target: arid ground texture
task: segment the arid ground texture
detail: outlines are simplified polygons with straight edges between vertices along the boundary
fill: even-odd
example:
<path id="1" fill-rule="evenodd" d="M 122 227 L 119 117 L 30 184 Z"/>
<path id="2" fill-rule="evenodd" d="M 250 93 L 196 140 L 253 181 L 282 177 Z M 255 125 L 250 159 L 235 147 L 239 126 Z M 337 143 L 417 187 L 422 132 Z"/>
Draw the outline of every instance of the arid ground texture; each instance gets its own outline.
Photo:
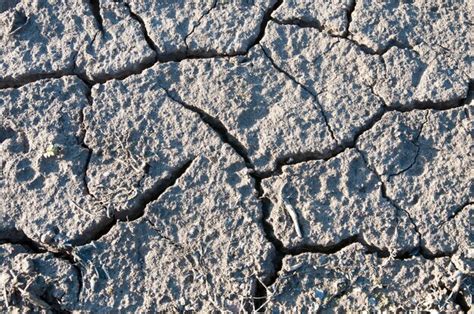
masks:
<path id="1" fill-rule="evenodd" d="M 96 0 L 0 0 L 0 312 L 30 313 L 205 312 L 338 313 L 362 311 L 434 311 L 454 313 L 472 311 L 474 284 L 474 174 L 473 29 L 474 1 L 468 0 Z"/>

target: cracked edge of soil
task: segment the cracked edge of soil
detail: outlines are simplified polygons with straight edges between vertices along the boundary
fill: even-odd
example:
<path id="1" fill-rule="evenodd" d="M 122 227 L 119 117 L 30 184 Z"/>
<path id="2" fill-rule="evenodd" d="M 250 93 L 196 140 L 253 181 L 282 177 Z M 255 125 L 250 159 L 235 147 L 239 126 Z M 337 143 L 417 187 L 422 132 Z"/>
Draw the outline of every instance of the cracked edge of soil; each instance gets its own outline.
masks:
<path id="1" fill-rule="evenodd" d="M 170 188 L 185 174 L 187 169 L 191 166 L 193 160 L 189 160 L 175 169 L 174 169 L 168 177 L 157 181 L 148 189 L 140 194 L 136 198 L 136 204 L 132 207 L 124 211 L 118 212 L 113 214 L 111 220 L 104 223 L 96 227 L 92 231 L 88 232 L 87 236 L 83 236 L 74 241 L 71 241 L 71 247 L 82 246 L 97 241 L 109 233 L 109 232 L 119 221 L 124 222 L 129 222 L 134 221 L 140 218 L 145 214 L 146 208 L 149 204 L 159 199 L 161 195 L 165 193 Z"/>
<path id="2" fill-rule="evenodd" d="M 437 254 L 431 254 L 423 245 L 422 236 L 417 226 L 408 212 L 395 204 L 393 200 L 387 196 L 385 185 L 380 176 L 377 172 L 369 166 L 363 154 L 357 147 L 358 138 L 364 133 L 368 131 L 388 113 L 392 111 L 407 112 L 418 110 L 428 110 L 443 111 L 463 106 L 468 101 L 471 91 L 471 87 L 467 97 L 460 100 L 452 107 L 440 109 L 434 109 L 430 108 L 422 109 L 414 108 L 401 110 L 393 108 L 387 108 L 377 115 L 356 134 L 352 143 L 343 147 L 339 147 L 329 156 L 325 158 L 302 158 L 298 161 L 299 158 L 295 157 L 296 162 L 289 162 L 281 161 L 275 170 L 269 173 L 250 173 L 255 181 L 255 187 L 258 197 L 261 201 L 262 213 L 262 219 L 261 224 L 267 239 L 274 246 L 275 252 L 274 260 L 272 262 L 274 266 L 273 275 L 268 278 L 264 278 L 256 282 L 257 285 L 254 297 L 254 309 L 265 313 L 265 305 L 268 301 L 267 291 L 269 287 L 273 285 L 279 277 L 278 275 L 282 268 L 284 256 L 293 256 L 305 253 L 312 253 L 333 254 L 355 243 L 359 243 L 367 249 L 367 253 L 374 254 L 381 258 L 389 258 L 402 260 L 411 258 L 415 256 L 421 256 L 428 260 L 433 260 L 439 258 L 447 257 L 451 258 L 457 251 Z M 368 169 L 374 173 L 381 185 L 381 189 L 382 197 L 388 201 L 397 211 L 405 213 L 418 236 L 418 247 L 413 250 L 394 256 L 387 250 L 380 249 L 365 242 L 360 234 L 354 235 L 346 238 L 333 245 L 329 246 L 301 245 L 294 248 L 286 248 L 280 240 L 275 236 L 273 226 L 268 220 L 271 206 L 274 206 L 270 199 L 264 196 L 264 192 L 261 183 L 262 179 L 282 174 L 282 168 L 286 166 L 314 160 L 328 160 L 337 156 L 345 150 L 352 148 L 357 149 Z M 469 310 L 464 296 L 460 290 L 452 298 L 454 303 L 458 305 L 465 311 Z M 452 219 L 460 212 L 473 203 L 469 202 L 459 208 L 451 218 Z M 435 103 L 431 103 L 432 107 L 437 107 Z M 421 126 L 418 136 L 421 134 L 422 128 Z"/>
<path id="3" fill-rule="evenodd" d="M 319 110 L 325 122 L 325 124 L 329 131 L 333 140 L 335 141 L 336 145 L 338 145 L 338 142 L 330 125 L 328 120 L 327 115 L 319 101 L 317 95 L 315 94 L 308 88 L 294 77 L 277 65 L 263 46 L 259 45 L 264 55 L 270 62 L 273 67 L 279 72 L 283 74 L 289 79 L 304 90 L 311 95 Z"/>
<path id="4" fill-rule="evenodd" d="M 62 260 L 71 266 L 77 276 L 78 292 L 76 296 L 77 301 L 79 301 L 83 286 L 83 273 L 71 250 L 65 247 L 61 248 L 48 246 L 37 242 L 28 237 L 24 231 L 20 229 L 16 229 L 12 231 L 15 235 L 15 237 L 0 239 L 0 245 L 4 244 L 19 245 L 25 249 L 27 254 L 51 254 L 55 258 Z M 62 313 L 69 313 L 66 311 L 60 307 L 60 303 L 56 300 L 51 301 L 41 298 L 41 300 L 47 304 L 54 311 Z"/>
<path id="5" fill-rule="evenodd" d="M 33 74 L 25 74 L 16 78 L 0 80 L 0 89 L 19 88 L 23 86 L 40 80 L 53 78 L 58 79 L 70 75 L 74 75 L 78 76 L 89 85 L 102 84 L 110 80 L 123 80 L 132 75 L 141 73 L 158 63 L 175 62 L 179 62 L 189 59 L 205 59 L 226 58 L 247 55 L 250 50 L 261 41 L 265 34 L 266 27 L 271 18 L 272 13 L 283 3 L 283 0 L 277 0 L 273 6 L 266 11 L 259 26 L 259 31 L 256 37 L 248 46 L 244 51 L 227 54 L 214 51 L 205 51 L 197 53 L 191 53 L 186 50 L 185 54 L 181 52 L 171 53 L 159 53 L 156 45 L 150 36 L 144 21 L 138 14 L 134 13 L 126 1 L 120 0 L 119 2 L 125 6 L 128 10 L 131 18 L 139 23 L 142 34 L 150 49 L 154 51 L 154 57 L 135 65 L 133 69 L 123 70 L 116 73 L 104 73 L 101 78 L 96 78 L 92 80 L 85 78 L 85 69 L 78 69 L 75 60 L 79 52 L 78 50 L 71 59 L 72 63 L 70 67 L 62 70 L 45 73 Z M 99 10 L 95 9 L 93 11 L 94 18 L 99 25 L 102 20 L 99 6 Z M 102 26 L 102 32 L 99 26 L 98 30 L 92 40 L 86 42 L 86 45 L 92 44 L 98 34 L 105 31 Z M 98 0 L 89 0 L 90 6 L 95 8 L 98 4 L 91 4 Z M 214 3 L 217 4 L 218 0 Z"/>

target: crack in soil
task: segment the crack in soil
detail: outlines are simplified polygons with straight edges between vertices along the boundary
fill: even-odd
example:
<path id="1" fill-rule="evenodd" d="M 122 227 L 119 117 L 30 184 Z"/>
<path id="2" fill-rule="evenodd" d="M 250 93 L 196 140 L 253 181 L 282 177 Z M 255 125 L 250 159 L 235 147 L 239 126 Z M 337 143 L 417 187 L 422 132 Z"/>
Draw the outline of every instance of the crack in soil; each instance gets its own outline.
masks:
<path id="1" fill-rule="evenodd" d="M 416 147 L 416 154 L 411 163 L 406 167 L 395 173 L 392 173 L 388 174 L 387 182 L 388 180 L 389 182 L 391 178 L 402 174 L 408 171 L 414 166 L 418 159 L 421 149 L 421 148 L 418 142 L 424 127 L 428 120 L 428 112 L 427 112 L 424 117 L 425 119 L 419 129 L 418 133 L 413 141 L 411 141 Z"/>
<path id="2" fill-rule="evenodd" d="M 206 16 L 214 9 L 216 8 L 218 0 L 214 0 L 212 6 L 201 15 L 195 25 L 194 24 L 191 30 L 184 38 L 184 43 L 186 48 L 185 52 L 185 56 L 189 54 L 189 47 L 187 41 L 188 37 L 192 35 L 197 27 L 199 27 L 201 23 L 201 20 Z"/>
<path id="3" fill-rule="evenodd" d="M 332 246 L 301 246 L 294 249 L 286 249 L 281 241 L 275 237 L 273 227 L 268 221 L 269 213 L 272 202 L 264 194 L 261 184 L 261 179 L 281 174 L 284 166 L 315 160 L 329 160 L 348 148 L 355 148 L 360 135 L 369 130 L 389 112 L 394 111 L 406 112 L 414 110 L 447 110 L 459 107 L 465 103 L 469 96 L 462 99 L 436 103 L 430 101 L 413 103 L 413 109 L 393 108 L 386 108 L 374 117 L 360 129 L 349 144 L 342 146 L 338 144 L 336 148 L 326 156 L 310 152 L 283 157 L 278 161 L 276 169 L 265 173 L 250 172 L 250 176 L 255 180 L 255 188 L 262 207 L 262 226 L 267 239 L 275 248 L 274 271 L 272 276 L 264 279 L 263 284 L 257 281 L 257 285 L 254 300 L 255 309 L 264 309 L 267 300 L 266 289 L 263 285 L 270 286 L 278 279 L 278 274 L 281 270 L 283 258 L 288 255 L 293 256 L 304 253 L 314 253 L 333 254 L 355 243 L 360 243 L 366 247 L 369 253 L 375 253 L 383 257 L 390 257 L 388 251 L 369 246 L 357 234 L 349 237 Z M 301 27 L 311 27 L 335 37 L 347 39 L 355 44 L 368 54 L 382 55 L 392 47 L 398 47 L 404 49 L 414 49 L 412 47 L 393 40 L 384 50 L 375 51 L 349 38 L 349 29 L 356 2 L 347 11 L 348 24 L 346 34 L 339 36 L 328 33 L 319 23 L 310 23 L 299 20 L 284 22 L 274 20 L 271 15 L 284 1 L 278 0 L 265 14 L 261 24 L 259 33 L 244 53 L 227 54 L 205 53 L 194 55 L 188 53 L 187 39 L 199 24 L 202 18 L 215 8 L 217 1 L 212 6 L 199 20 L 192 30 L 185 38 L 186 55 L 172 54 L 159 56 L 156 45 L 150 37 L 143 20 L 131 10 L 127 2 L 123 4 L 130 10 L 130 16 L 140 24 L 146 41 L 155 54 L 155 59 L 151 62 L 144 63 L 139 71 L 129 72 L 100 81 L 90 82 L 81 77 L 89 87 L 88 104 L 92 105 L 90 90 L 92 83 L 104 83 L 112 79 L 124 79 L 131 75 L 141 73 L 158 62 L 165 62 L 172 61 L 179 62 L 186 59 L 203 59 L 229 57 L 240 55 L 246 55 L 251 48 L 259 44 L 265 33 L 266 27 L 270 19 L 281 25 L 295 25 Z M 123 213 L 116 214 L 113 219 L 97 229 L 88 237 L 76 242 L 74 246 L 84 245 L 100 239 L 119 221 L 133 221 L 143 216 L 147 205 L 156 200 L 181 177 L 192 164 L 192 159 L 180 167 L 166 180 L 156 182 L 151 189 L 141 194 L 137 205 Z M 228 130 L 222 122 L 196 107 L 187 104 L 175 97 L 167 90 L 163 88 L 169 98 L 191 111 L 198 114 L 203 122 L 210 126 L 219 136 L 223 142 L 229 144 L 244 161 L 250 170 L 255 170 L 246 148 L 233 136 L 229 134 Z M 79 291 L 78 300 L 82 289 L 82 272 L 69 248 L 49 248 L 37 243 L 27 237 L 21 230 L 17 230 L 16 236 L 2 241 L 4 243 L 20 244 L 34 253 L 52 253 L 55 257 L 65 260 L 77 270 L 79 282 Z M 7 88 L 17 88 L 29 83 L 48 78 L 60 78 L 66 75 L 77 74 L 75 67 L 71 73 L 59 72 L 31 75 L 16 80 L 0 82 L 0 89 Z M 378 174 L 370 168 L 362 153 L 360 152 L 368 168 L 375 173 L 382 185 L 382 196 L 386 199 L 398 210 L 407 214 L 419 237 L 419 252 L 425 259 L 432 259 L 446 256 L 450 257 L 454 254 L 431 255 L 422 247 L 422 238 L 417 226 L 407 211 L 397 206 L 386 194 L 386 187 Z M 325 113 L 316 96 L 311 91 L 289 74 L 276 65 L 262 46 L 262 51 L 276 69 L 313 96 L 333 139 L 338 143 L 331 128 Z M 84 124 L 84 112 L 81 110 L 81 126 L 82 132 L 80 138 L 81 146 L 88 150 L 88 156 L 84 172 L 84 181 L 86 193 L 90 195 L 86 175 L 93 150 L 84 143 L 86 131 Z M 99 26 L 99 31 L 103 32 L 103 24 L 98 0 L 90 0 L 93 14 Z M 467 304 L 462 294 L 458 293 L 455 298 L 457 303 L 464 310 L 468 309 Z M 450 216 L 448 221 L 454 219 L 457 214 L 474 203 L 470 202 L 463 205 Z M 394 257 L 398 259 L 411 258 L 414 254 Z M 470 82 L 468 95 L 472 94 L 472 82 Z"/>
<path id="4" fill-rule="evenodd" d="M 77 281 L 78 287 L 77 301 L 79 302 L 81 293 L 83 286 L 83 274 L 78 262 L 71 252 L 73 248 L 68 246 L 62 247 L 53 247 L 45 244 L 39 243 L 28 237 L 23 230 L 15 229 L 15 237 L 0 240 L 0 245 L 3 244 L 21 245 L 30 254 L 44 254 L 48 253 L 52 254 L 54 258 L 60 259 L 68 263 L 73 268 L 76 273 L 78 282 Z M 40 299 L 48 304 L 53 310 L 61 312 L 67 312 L 60 308 L 59 302 L 56 299 L 56 302 L 42 298 Z"/>
<path id="5" fill-rule="evenodd" d="M 260 45 L 260 49 L 261 48 L 264 55 L 265 55 L 272 65 L 278 72 L 282 73 L 288 78 L 296 84 L 302 88 L 312 96 L 318 108 L 317 108 L 321 113 L 325 122 L 326 126 L 330 132 L 331 136 L 337 145 L 339 145 L 338 142 L 330 125 L 326 114 L 319 101 L 317 95 L 316 95 L 304 85 L 298 81 L 297 81 L 295 77 L 292 76 L 287 72 L 277 65 L 267 52 L 264 47 Z"/>
<path id="6" fill-rule="evenodd" d="M 158 60 L 158 51 L 157 46 L 150 36 L 145 23 L 143 19 L 137 14 L 133 12 L 130 6 L 127 2 L 122 2 L 122 3 L 128 10 L 131 18 L 139 23 L 142 33 L 148 45 L 155 53 L 155 59 L 152 65 L 149 66 L 151 66 L 157 62 Z"/>
<path id="7" fill-rule="evenodd" d="M 100 10 L 101 12 L 100 4 L 100 0 L 89 0 L 90 8 L 91 6 L 91 11 L 97 23 L 97 26 L 100 32 L 103 33 L 104 33 L 103 19 Z"/>
<path id="8" fill-rule="evenodd" d="M 346 11 L 347 25 L 344 35 L 348 37 L 349 33 L 350 26 L 352 22 L 352 15 L 355 10 L 356 6 L 356 0 L 353 0 L 349 5 L 349 6 Z"/>
<path id="9" fill-rule="evenodd" d="M 247 168 L 254 169 L 253 164 L 248 156 L 247 150 L 243 144 L 238 141 L 239 140 L 229 133 L 225 125 L 218 119 L 210 115 L 203 110 L 197 107 L 188 104 L 181 100 L 179 96 L 173 96 L 171 92 L 160 85 L 160 87 L 166 94 L 168 98 L 184 107 L 184 108 L 193 112 L 199 115 L 200 119 L 214 131 L 215 131 L 221 140 L 225 143 L 231 146 L 236 153 L 245 161 Z"/>
<path id="10" fill-rule="evenodd" d="M 83 177 L 82 179 L 86 195 L 93 196 L 91 193 L 88 185 L 87 174 L 89 167 L 90 162 L 92 157 L 93 151 L 85 142 L 86 132 L 87 134 L 87 129 L 85 125 L 85 119 L 84 112 L 86 108 L 85 106 L 80 112 L 80 116 L 79 120 L 81 131 L 79 138 L 79 143 L 81 147 L 87 150 L 87 156 L 83 171 Z M 92 91 L 91 90 L 92 86 L 87 83 L 87 81 L 82 80 L 88 88 L 86 95 L 89 107 L 92 107 L 93 105 Z"/>
<path id="11" fill-rule="evenodd" d="M 158 180 L 153 186 L 136 197 L 136 205 L 130 208 L 125 211 L 113 214 L 112 219 L 101 226 L 95 228 L 95 230 L 90 231 L 87 235 L 75 241 L 72 241 L 71 244 L 73 247 L 78 246 L 82 246 L 98 240 L 107 234 L 119 221 L 126 222 L 130 222 L 139 219 L 145 214 L 145 210 L 148 204 L 157 200 L 164 193 L 176 183 L 178 179 L 182 177 L 191 165 L 194 160 L 189 160 L 181 166 L 174 170 L 169 177 L 162 180 Z"/>
<path id="12" fill-rule="evenodd" d="M 450 215 L 446 221 L 442 222 L 439 226 L 440 227 L 452 220 L 456 218 L 456 216 L 462 212 L 466 208 L 470 206 L 474 205 L 474 202 L 472 201 L 468 201 L 460 206 Z"/>
<path id="13" fill-rule="evenodd" d="M 389 50 L 394 47 L 402 49 L 409 49 L 416 52 L 417 51 L 413 47 L 424 42 L 420 41 L 414 45 L 408 45 L 410 44 L 400 42 L 394 39 L 390 40 L 385 47 L 377 50 L 375 50 L 366 45 L 359 42 L 352 38 L 351 39 L 351 34 L 349 31 L 349 24 L 347 29 L 344 34 L 340 35 L 334 34 L 326 29 L 316 21 L 306 21 L 296 18 L 283 21 L 276 19 L 272 18 L 272 21 L 279 25 L 283 25 L 296 26 L 300 28 L 310 28 L 315 29 L 321 33 L 325 34 L 331 37 L 340 39 L 344 39 L 350 42 L 355 45 L 365 53 L 365 54 L 382 56 Z M 349 13 L 352 15 L 352 12 Z"/>

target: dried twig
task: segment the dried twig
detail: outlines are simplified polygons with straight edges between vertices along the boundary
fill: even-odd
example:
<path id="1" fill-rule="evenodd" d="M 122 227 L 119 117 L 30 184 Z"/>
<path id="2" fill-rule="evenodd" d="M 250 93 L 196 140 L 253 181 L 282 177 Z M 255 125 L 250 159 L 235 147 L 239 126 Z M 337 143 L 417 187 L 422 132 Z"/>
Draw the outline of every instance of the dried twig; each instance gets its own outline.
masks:
<path id="1" fill-rule="evenodd" d="M 294 208 L 285 198 L 283 194 L 284 189 L 288 183 L 287 181 L 286 183 L 282 184 L 280 190 L 280 196 L 279 194 L 280 199 L 280 203 L 279 205 L 286 209 L 286 210 L 290 216 L 293 222 L 295 230 L 299 238 L 302 238 L 303 236 L 301 229 L 299 225 L 298 218 L 297 214 Z"/>

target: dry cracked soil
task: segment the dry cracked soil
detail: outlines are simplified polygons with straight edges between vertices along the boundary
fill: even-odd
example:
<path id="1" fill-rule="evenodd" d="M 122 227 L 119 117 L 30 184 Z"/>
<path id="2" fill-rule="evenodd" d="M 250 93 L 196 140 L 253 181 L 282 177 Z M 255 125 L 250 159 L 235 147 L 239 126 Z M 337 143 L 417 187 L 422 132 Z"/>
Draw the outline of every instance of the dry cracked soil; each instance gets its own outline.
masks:
<path id="1" fill-rule="evenodd" d="M 474 273 L 473 102 L 473 0 L 174 0 L 1 0 L 0 13 L 0 312 L 80 313 L 85 312 L 295 312 L 414 311 L 473 312 Z"/>

